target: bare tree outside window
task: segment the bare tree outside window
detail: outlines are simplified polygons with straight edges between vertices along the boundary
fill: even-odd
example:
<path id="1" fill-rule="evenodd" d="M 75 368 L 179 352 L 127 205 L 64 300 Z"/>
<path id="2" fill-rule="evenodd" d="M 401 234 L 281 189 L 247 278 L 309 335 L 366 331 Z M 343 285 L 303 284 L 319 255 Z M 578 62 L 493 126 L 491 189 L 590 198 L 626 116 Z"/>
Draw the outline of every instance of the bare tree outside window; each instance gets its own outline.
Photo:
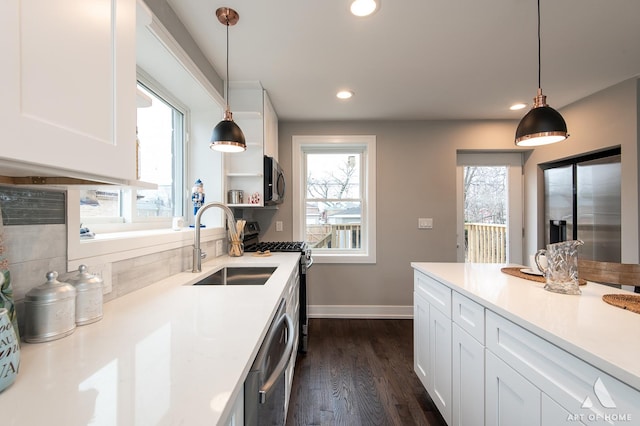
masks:
<path id="1" fill-rule="evenodd" d="M 504 166 L 464 166 L 464 211 L 465 233 L 465 259 L 470 262 L 495 263 L 502 263 L 506 261 L 506 237 L 508 213 L 507 208 L 507 190 L 508 168 Z"/>
<path id="2" fill-rule="evenodd" d="M 464 205 L 465 223 L 473 223 L 506 224 L 507 212 L 505 196 L 507 189 L 507 168 L 503 166 L 496 167 L 476 166 L 466 166 L 464 169 Z"/>
<path id="3" fill-rule="evenodd" d="M 361 153 L 307 153 L 306 158 L 307 171 L 306 200 L 306 218 L 307 240 L 314 248 L 339 249 L 358 249 L 362 248 L 361 233 L 362 197 L 361 192 L 360 177 Z"/>

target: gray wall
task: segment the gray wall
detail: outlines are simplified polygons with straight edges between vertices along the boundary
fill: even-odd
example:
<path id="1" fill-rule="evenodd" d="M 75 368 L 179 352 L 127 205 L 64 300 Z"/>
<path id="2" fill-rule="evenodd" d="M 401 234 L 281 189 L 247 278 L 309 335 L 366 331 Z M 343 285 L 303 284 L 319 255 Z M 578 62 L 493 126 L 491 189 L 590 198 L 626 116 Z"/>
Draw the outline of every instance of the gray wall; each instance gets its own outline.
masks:
<path id="1" fill-rule="evenodd" d="M 310 273 L 309 304 L 314 305 L 391 305 L 408 306 L 413 304 L 413 278 L 410 261 L 456 261 L 456 150 L 514 150 L 513 139 L 516 124 L 502 121 L 434 121 L 377 122 L 281 122 L 279 128 L 279 158 L 288 180 L 287 185 L 291 189 L 291 139 L 293 135 L 368 134 L 377 136 L 377 263 L 368 265 L 352 264 L 343 265 L 329 264 L 315 264 Z M 292 214 L 291 197 L 285 197 L 285 201 L 275 214 L 273 220 L 283 220 L 284 233 L 274 232 L 274 225 L 270 226 L 263 240 L 292 238 Z M 417 217 L 432 217 L 434 222 L 433 230 L 417 230 Z"/>
<path id="2" fill-rule="evenodd" d="M 287 176 L 287 186 L 291 188 L 291 140 L 293 135 L 369 134 L 377 136 L 377 263 L 369 265 L 349 264 L 315 264 L 310 272 L 309 301 L 310 305 L 413 305 L 413 278 L 410 261 L 456 261 L 456 154 L 458 150 L 477 150 L 518 151 L 513 142 L 517 121 L 306 122 L 279 122 L 279 160 Z M 588 152 L 604 147 L 622 145 L 624 187 L 623 192 L 628 199 L 623 206 L 623 234 L 628 232 L 623 253 L 626 260 L 636 262 L 638 255 L 638 208 L 637 97 L 636 80 L 631 80 L 563 109 L 572 137 L 565 143 L 535 149 L 525 162 L 525 225 L 527 229 L 525 254 L 538 248 L 538 214 L 541 210 L 539 187 L 543 188 L 538 163 Z M 277 211 L 261 216 L 262 240 L 287 240 L 292 238 L 292 208 L 290 195 Z M 433 217 L 434 230 L 417 230 L 417 217 Z M 284 221 L 284 232 L 275 232 L 275 220 Z M 608 113 L 592 116 L 603 108 Z M 607 129 L 616 129 L 611 136 L 607 136 Z"/>

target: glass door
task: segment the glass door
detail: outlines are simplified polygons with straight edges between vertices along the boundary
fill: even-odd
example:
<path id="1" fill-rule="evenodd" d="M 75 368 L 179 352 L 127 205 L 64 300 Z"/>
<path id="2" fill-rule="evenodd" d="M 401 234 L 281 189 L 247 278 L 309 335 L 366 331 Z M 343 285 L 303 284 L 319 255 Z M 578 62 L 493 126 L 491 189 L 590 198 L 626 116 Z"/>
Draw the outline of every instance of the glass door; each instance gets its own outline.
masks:
<path id="1" fill-rule="evenodd" d="M 520 153 L 459 153 L 457 160 L 458 231 L 457 240 L 457 260 L 461 262 L 482 263 L 522 263 L 522 233 L 523 229 L 522 208 L 522 158 Z"/>

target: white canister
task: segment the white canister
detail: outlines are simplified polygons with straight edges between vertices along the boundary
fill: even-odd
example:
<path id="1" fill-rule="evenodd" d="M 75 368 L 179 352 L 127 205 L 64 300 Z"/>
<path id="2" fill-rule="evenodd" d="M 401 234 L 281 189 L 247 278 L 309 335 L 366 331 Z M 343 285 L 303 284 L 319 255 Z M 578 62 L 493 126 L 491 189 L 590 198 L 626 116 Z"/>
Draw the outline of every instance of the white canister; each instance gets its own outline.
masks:
<path id="1" fill-rule="evenodd" d="M 46 274 L 47 282 L 30 290 L 26 294 L 24 303 L 25 309 L 25 332 L 23 337 L 25 341 L 37 343 L 58 339 L 73 333 L 76 327 L 75 318 L 76 289 L 70 284 L 57 280 L 57 272 L 51 271 Z"/>
<path id="2" fill-rule="evenodd" d="M 0 308 L 0 393 L 15 381 L 18 372 L 20 361 L 20 348 L 15 331 L 6 308 Z"/>
<path id="3" fill-rule="evenodd" d="M 75 319 L 76 325 L 84 325 L 99 321 L 103 316 L 103 280 L 98 276 L 88 273 L 86 265 L 80 265 L 78 269 L 78 273 L 74 276 L 68 279 L 68 282 L 76 288 L 76 298 Z"/>

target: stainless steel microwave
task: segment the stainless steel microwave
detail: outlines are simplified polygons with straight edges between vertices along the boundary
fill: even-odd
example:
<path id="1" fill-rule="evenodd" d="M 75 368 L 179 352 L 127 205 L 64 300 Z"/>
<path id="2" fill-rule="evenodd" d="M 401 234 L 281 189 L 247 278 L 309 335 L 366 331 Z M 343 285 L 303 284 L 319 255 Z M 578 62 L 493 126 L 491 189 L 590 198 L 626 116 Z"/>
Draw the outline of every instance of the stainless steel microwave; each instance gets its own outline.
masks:
<path id="1" fill-rule="evenodd" d="M 276 160 L 272 157 L 264 156 L 264 205 L 273 205 L 282 203 L 285 195 L 285 179 L 282 170 Z"/>

